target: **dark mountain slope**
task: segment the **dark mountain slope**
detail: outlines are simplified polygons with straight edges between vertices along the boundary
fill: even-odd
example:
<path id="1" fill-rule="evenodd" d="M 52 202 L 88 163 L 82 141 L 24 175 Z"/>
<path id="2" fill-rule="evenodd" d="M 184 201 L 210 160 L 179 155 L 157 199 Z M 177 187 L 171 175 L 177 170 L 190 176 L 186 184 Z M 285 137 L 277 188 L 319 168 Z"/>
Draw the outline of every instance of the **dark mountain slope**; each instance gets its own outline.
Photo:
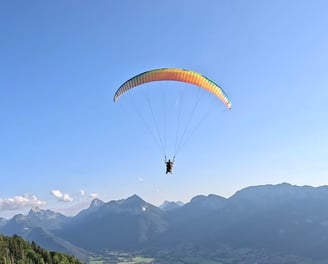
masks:
<path id="1" fill-rule="evenodd" d="M 62 230 L 59 235 L 80 247 L 92 250 L 100 250 L 108 248 L 115 249 L 131 249 L 138 248 L 151 239 L 154 234 L 166 231 L 167 225 L 163 218 L 163 211 L 156 207 L 146 202 L 136 195 L 129 197 L 129 198 L 117 201 L 111 201 L 102 205 L 94 214 L 79 215 L 78 221 L 73 221 Z"/>

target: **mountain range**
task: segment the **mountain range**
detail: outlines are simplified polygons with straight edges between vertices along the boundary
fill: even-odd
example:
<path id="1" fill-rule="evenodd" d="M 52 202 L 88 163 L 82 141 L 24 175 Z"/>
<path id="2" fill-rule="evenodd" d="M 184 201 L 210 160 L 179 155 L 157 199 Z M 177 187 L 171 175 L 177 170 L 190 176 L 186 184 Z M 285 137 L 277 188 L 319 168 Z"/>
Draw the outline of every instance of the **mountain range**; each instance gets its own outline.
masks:
<path id="1" fill-rule="evenodd" d="M 263 249 L 269 252 L 283 254 L 291 254 L 315 260 L 328 261 L 328 186 L 315 187 L 307 186 L 297 186 L 286 183 L 282 184 L 255 186 L 242 189 L 229 198 L 211 194 L 207 196 L 201 195 L 195 197 L 185 204 L 166 201 L 162 206 L 158 207 L 147 202 L 137 195 L 133 195 L 127 199 L 105 202 L 98 199 L 93 200 L 89 207 L 73 217 L 68 217 L 62 214 L 33 207 L 27 215 L 19 214 L 8 220 L 0 218 L 0 233 L 7 235 L 17 234 L 28 240 L 33 241 L 50 250 L 56 250 L 75 255 L 82 260 L 86 260 L 90 252 L 147 250 L 160 251 L 184 247 L 201 248 L 212 250 L 224 245 L 235 248 L 244 248 Z"/>

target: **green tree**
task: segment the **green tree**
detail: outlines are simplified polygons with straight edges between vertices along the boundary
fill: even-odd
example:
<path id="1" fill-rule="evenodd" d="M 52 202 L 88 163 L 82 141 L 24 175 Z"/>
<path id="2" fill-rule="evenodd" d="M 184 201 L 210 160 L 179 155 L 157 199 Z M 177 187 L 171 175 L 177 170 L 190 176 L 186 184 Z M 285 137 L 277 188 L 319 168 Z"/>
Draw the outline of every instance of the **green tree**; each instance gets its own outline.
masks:
<path id="1" fill-rule="evenodd" d="M 79 260 L 72 256 L 67 255 L 59 252 L 54 251 L 50 252 L 42 248 L 33 241 L 30 243 L 24 240 L 20 237 L 16 235 L 9 237 L 0 235 L 0 264 L 63 264 L 82 264 Z"/>

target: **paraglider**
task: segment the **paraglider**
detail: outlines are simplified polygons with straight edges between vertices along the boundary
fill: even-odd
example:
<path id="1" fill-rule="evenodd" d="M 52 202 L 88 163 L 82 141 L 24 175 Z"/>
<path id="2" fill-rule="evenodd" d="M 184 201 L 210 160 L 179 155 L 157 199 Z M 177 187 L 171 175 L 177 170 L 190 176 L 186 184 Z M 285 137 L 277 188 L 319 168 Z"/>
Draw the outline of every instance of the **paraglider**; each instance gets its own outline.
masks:
<path id="1" fill-rule="evenodd" d="M 193 84 L 210 92 L 219 98 L 225 104 L 228 109 L 231 109 L 232 104 L 228 97 L 225 93 L 222 88 L 218 86 L 215 82 L 200 74 L 189 70 L 174 68 L 163 68 L 149 71 L 139 74 L 133 77 L 121 85 L 114 95 L 114 103 L 119 99 L 119 97 L 129 90 L 135 87 L 148 82 L 163 81 L 176 81 L 188 83 Z"/>
<path id="2" fill-rule="evenodd" d="M 166 160 L 165 159 L 166 170 L 166 174 L 170 173 L 171 175 L 172 173 L 174 162 L 174 160 L 171 161 L 170 159 Z"/>
<path id="3" fill-rule="evenodd" d="M 201 74 L 193 71 L 183 69 L 175 68 L 163 68 L 159 69 L 156 69 L 144 72 L 133 77 L 122 84 L 115 93 L 113 99 L 116 103 L 120 97 L 130 90 L 138 86 L 151 82 L 172 81 L 183 83 L 192 84 L 188 86 L 195 86 L 209 92 L 215 96 L 230 110 L 232 106 L 232 104 L 230 100 L 222 88 L 213 81 Z M 166 147 L 161 145 L 163 145 L 166 143 L 166 139 L 161 140 L 161 139 L 158 135 L 160 143 L 157 145 L 160 145 L 165 158 L 166 174 L 172 173 L 174 163 L 177 152 L 181 149 L 184 144 L 186 140 L 178 144 L 176 138 L 176 146 L 174 152 L 173 159 L 166 160 Z M 180 114 L 181 110 L 180 108 L 179 113 L 178 121 L 180 121 Z M 178 133 L 180 124 L 179 123 L 178 128 L 176 133 Z M 165 138 L 165 134 L 166 136 L 166 131 L 163 132 Z M 154 111 L 151 109 L 152 115 Z M 156 129 L 159 130 L 157 126 L 156 124 Z M 193 109 L 191 112 L 196 109 Z M 183 134 L 185 134 L 185 130 Z"/>

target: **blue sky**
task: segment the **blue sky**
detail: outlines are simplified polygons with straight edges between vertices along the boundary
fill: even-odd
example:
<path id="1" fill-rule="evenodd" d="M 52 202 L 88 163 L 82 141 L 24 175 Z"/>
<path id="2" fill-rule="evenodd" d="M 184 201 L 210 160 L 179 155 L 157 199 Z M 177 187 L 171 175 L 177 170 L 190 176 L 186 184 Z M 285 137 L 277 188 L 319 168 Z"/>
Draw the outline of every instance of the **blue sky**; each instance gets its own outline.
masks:
<path id="1" fill-rule="evenodd" d="M 125 198 L 135 193 L 157 206 L 165 200 L 180 200 L 186 202 L 195 195 L 213 193 L 228 197 L 241 188 L 252 185 L 286 182 L 299 185 L 327 185 L 328 167 L 328 104 L 328 33 L 327 1 L 321 0 L 255 1 L 230 0 L 180 1 L 34 1 L 1 1 L 0 8 L 0 196 L 0 217 L 9 217 L 18 212 L 24 212 L 35 205 L 72 215 L 88 205 L 93 197 L 97 196 L 105 201 Z M 177 158 L 173 175 L 165 175 L 162 157 L 143 125 L 133 113 L 134 109 L 127 103 L 129 96 L 114 104 L 111 99 L 118 87 L 134 75 L 147 70 L 165 67 L 187 68 L 202 73 L 217 82 L 226 92 L 233 103 L 233 109 L 227 112 L 223 107 L 214 110 L 185 146 Z"/>

